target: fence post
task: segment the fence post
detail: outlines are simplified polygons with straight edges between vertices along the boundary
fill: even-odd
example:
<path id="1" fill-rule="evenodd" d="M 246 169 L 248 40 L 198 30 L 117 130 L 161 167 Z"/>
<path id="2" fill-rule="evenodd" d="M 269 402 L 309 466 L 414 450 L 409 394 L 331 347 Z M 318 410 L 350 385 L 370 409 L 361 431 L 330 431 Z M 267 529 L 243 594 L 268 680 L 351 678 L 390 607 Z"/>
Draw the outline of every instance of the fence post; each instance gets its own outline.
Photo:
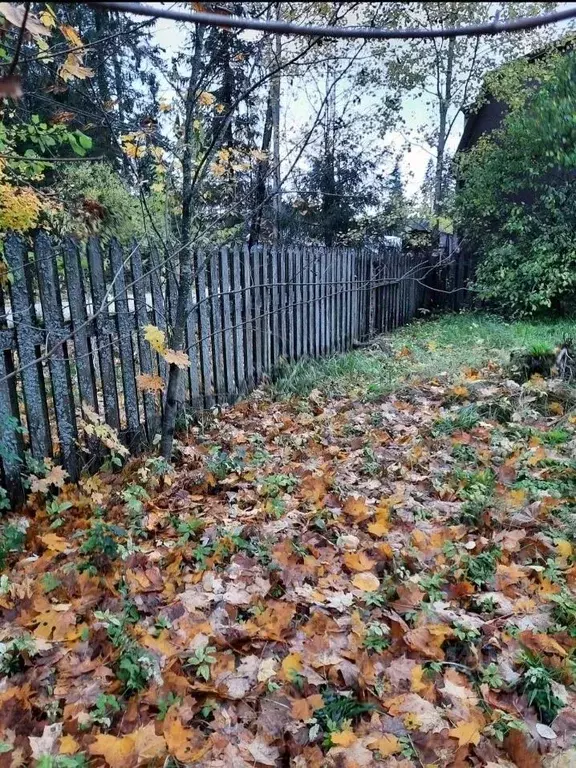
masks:
<path id="1" fill-rule="evenodd" d="M 56 422 L 62 455 L 62 463 L 73 481 L 79 477 L 79 465 L 76 445 L 77 437 L 76 422 L 68 363 L 65 344 L 66 330 L 64 326 L 61 301 L 58 291 L 58 278 L 53 249 L 47 234 L 41 230 L 35 238 L 35 256 L 42 266 L 38 270 L 38 278 L 47 343 L 52 349 L 49 359 Z"/>
<path id="2" fill-rule="evenodd" d="M 10 291 L 12 314 L 18 350 L 18 361 L 21 374 L 31 449 L 34 457 L 41 459 L 52 455 L 52 441 L 45 406 L 41 364 L 37 363 L 37 357 L 32 310 L 34 303 L 34 296 L 30 293 L 25 272 L 25 246 L 23 241 L 18 235 L 10 234 L 5 241 L 5 256 L 12 275 Z"/>

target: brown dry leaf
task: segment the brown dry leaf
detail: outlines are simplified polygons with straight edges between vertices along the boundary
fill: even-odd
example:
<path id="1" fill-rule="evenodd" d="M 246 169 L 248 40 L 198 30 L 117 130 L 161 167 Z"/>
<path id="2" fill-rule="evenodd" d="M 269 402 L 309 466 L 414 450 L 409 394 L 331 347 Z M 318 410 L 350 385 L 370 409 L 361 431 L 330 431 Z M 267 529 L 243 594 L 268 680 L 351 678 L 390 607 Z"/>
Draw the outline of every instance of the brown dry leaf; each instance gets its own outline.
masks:
<path id="1" fill-rule="evenodd" d="M 137 388 L 141 391 L 149 391 L 153 392 L 162 391 L 164 388 L 164 380 L 160 376 L 153 374 L 140 374 L 136 376 Z"/>
<path id="2" fill-rule="evenodd" d="M 377 564 L 372 560 L 363 552 L 353 553 L 348 552 L 344 554 L 343 561 L 346 566 L 349 570 L 360 572 L 370 571 Z"/>
<path id="3" fill-rule="evenodd" d="M 247 750 L 256 762 L 256 763 L 267 766 L 276 766 L 281 751 L 276 747 L 268 744 L 260 738 L 258 737 L 245 747 Z"/>
<path id="4" fill-rule="evenodd" d="M 75 48 L 83 47 L 83 42 L 74 28 L 65 24 L 60 25 L 60 30 L 64 36 L 71 44 Z"/>
<path id="5" fill-rule="evenodd" d="M 448 732 L 450 737 L 457 739 L 460 747 L 470 744 L 476 745 L 480 742 L 481 735 L 478 723 L 474 721 L 463 721 L 459 723 Z"/>
<path id="6" fill-rule="evenodd" d="M 169 753 L 178 760 L 185 763 L 190 763 L 200 760 L 210 747 L 208 740 L 203 737 L 199 732 L 193 729 L 184 727 L 179 715 L 177 706 L 171 706 L 163 723 L 163 731 Z"/>
<path id="7" fill-rule="evenodd" d="M 163 353 L 164 358 L 168 364 L 177 366 L 178 368 L 183 369 L 190 367 L 190 360 L 188 354 L 182 351 L 177 351 L 169 349 L 165 349 Z"/>
<path id="8" fill-rule="evenodd" d="M 135 755 L 135 745 L 134 740 L 131 735 L 121 737 L 117 737 L 110 734 L 98 734 L 94 742 L 89 745 L 88 749 L 91 755 L 102 756 L 110 768 L 126 768 L 132 765 Z"/>
<path id="9" fill-rule="evenodd" d="M 404 640 L 407 645 L 413 650 L 421 653 L 428 658 L 440 661 L 446 658 L 441 646 L 447 638 L 452 637 L 454 633 L 451 627 L 443 624 L 431 624 L 424 626 L 415 628 L 406 633 Z"/>
<path id="10" fill-rule="evenodd" d="M 54 533 L 48 533 L 39 538 L 42 542 L 47 548 L 49 550 L 56 552 L 65 552 L 69 547 L 68 542 L 63 538 Z"/>
<path id="11" fill-rule="evenodd" d="M 65 60 L 58 71 L 58 73 L 62 80 L 67 82 L 75 78 L 78 79 L 85 79 L 93 77 L 95 71 L 83 65 L 81 56 L 76 53 L 69 53 Z"/>
<path id="12" fill-rule="evenodd" d="M 38 623 L 38 625 L 34 632 L 35 637 L 41 638 L 46 640 L 63 641 L 67 639 L 69 634 L 76 624 L 76 616 L 74 612 L 68 609 L 64 610 L 50 609 L 37 615 L 34 621 Z"/>
<path id="13" fill-rule="evenodd" d="M 0 2 L 0 13 L 14 26 L 20 29 L 24 20 L 25 12 L 25 3 L 17 4 L 5 2 Z M 52 34 L 51 30 L 46 26 L 35 16 L 31 13 L 27 14 L 25 29 L 34 37 L 46 37 Z"/>
<path id="14" fill-rule="evenodd" d="M 371 516 L 371 511 L 367 504 L 366 500 L 362 497 L 354 496 L 349 496 L 344 505 L 343 509 L 346 514 L 351 517 L 357 522 L 361 522 Z"/>
<path id="15" fill-rule="evenodd" d="M 38 492 L 44 494 L 49 492 L 51 486 L 62 488 L 68 475 L 68 472 L 60 466 L 56 465 L 42 478 L 39 478 L 32 474 L 29 477 L 31 481 L 30 488 L 31 492 L 34 493 Z"/>
<path id="16" fill-rule="evenodd" d="M 519 638 L 520 642 L 526 647 L 537 654 L 550 654 L 562 657 L 567 656 L 567 651 L 550 635 L 536 633 L 530 630 L 526 630 L 520 633 Z"/>
<path id="17" fill-rule="evenodd" d="M 352 579 L 352 584 L 357 588 L 365 592 L 373 592 L 378 590 L 380 586 L 380 581 L 372 572 L 363 572 L 355 575 Z"/>
<path id="18" fill-rule="evenodd" d="M 154 722 L 151 722 L 131 733 L 130 736 L 133 740 L 136 754 L 138 759 L 138 764 L 142 764 L 146 765 L 148 761 L 154 761 L 162 757 L 166 754 L 167 748 L 165 738 L 156 734 Z"/>

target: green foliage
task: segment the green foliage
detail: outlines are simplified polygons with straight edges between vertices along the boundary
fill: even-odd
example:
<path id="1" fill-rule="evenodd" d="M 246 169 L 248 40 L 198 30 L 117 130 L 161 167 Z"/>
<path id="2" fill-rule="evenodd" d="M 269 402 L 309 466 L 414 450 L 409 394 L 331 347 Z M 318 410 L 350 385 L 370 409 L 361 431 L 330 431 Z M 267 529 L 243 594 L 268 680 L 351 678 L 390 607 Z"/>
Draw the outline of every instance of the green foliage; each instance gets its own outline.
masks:
<path id="1" fill-rule="evenodd" d="M 211 654 L 216 651 L 216 648 L 207 644 L 203 646 L 196 648 L 193 653 L 189 655 L 184 665 L 186 667 L 192 667 L 196 675 L 206 681 L 210 680 L 211 670 L 211 665 L 216 662 L 216 657 Z"/>
<path id="2" fill-rule="evenodd" d="M 101 563 L 103 557 L 107 561 L 116 559 L 119 555 L 118 537 L 125 536 L 127 532 L 117 526 L 111 525 L 99 519 L 92 520 L 91 526 L 85 539 L 79 548 L 79 553 L 88 555 L 91 562 L 97 564 Z"/>
<path id="3" fill-rule="evenodd" d="M 122 710 L 122 705 L 118 698 L 114 695 L 101 693 L 97 698 L 93 708 L 90 712 L 90 723 L 97 725 L 105 729 L 110 728 L 114 715 Z"/>
<path id="4" fill-rule="evenodd" d="M 437 421 L 433 428 L 433 436 L 450 435 L 458 431 L 467 432 L 474 428 L 480 420 L 480 415 L 476 406 L 473 404 L 462 407 L 454 416 L 448 416 Z"/>
<path id="5" fill-rule="evenodd" d="M 131 245 L 134 240 L 141 242 L 157 237 L 150 223 L 137 190 L 130 188 L 128 184 L 109 162 L 72 164 L 61 169 L 56 184 L 57 192 L 63 205 L 61 210 L 56 213 L 55 220 L 59 229 L 81 237 L 97 232 L 107 236 L 116 237 L 122 244 Z M 144 196 L 155 227 L 163 236 L 167 237 L 165 221 L 166 195 L 151 193 Z"/>
<path id="6" fill-rule="evenodd" d="M 0 530 L 0 569 L 5 567 L 10 554 L 23 551 L 26 537 L 26 532 L 22 528 L 15 524 L 10 523 L 3 526 Z"/>
<path id="7" fill-rule="evenodd" d="M 476 286 L 481 297 L 511 314 L 528 315 L 570 307 L 576 292 L 576 226 L 571 212 L 576 204 L 576 189 L 573 181 L 576 168 L 576 54 L 568 53 L 552 58 L 547 75 L 535 88 L 524 87 L 525 98 L 511 110 L 501 129 L 482 139 L 461 160 L 462 185 L 457 200 L 460 225 L 482 257 L 478 270 Z"/>
<path id="8" fill-rule="evenodd" d="M 4 642 L 0 643 L 0 673 L 4 675 L 10 676 L 22 671 L 31 657 L 38 653 L 34 638 L 28 634 L 23 634 Z"/>
<path id="9" fill-rule="evenodd" d="M 481 587 L 487 584 L 494 576 L 496 569 L 496 565 L 501 555 L 501 550 L 497 547 L 493 547 L 473 556 L 467 556 L 463 563 L 466 579 L 477 586 Z"/>
<path id="10" fill-rule="evenodd" d="M 364 648 L 380 653 L 390 646 L 389 631 L 387 625 L 376 623 L 372 623 L 367 626 L 365 635 L 363 641 Z"/>
<path id="11" fill-rule="evenodd" d="M 559 672 L 545 666 L 540 657 L 529 652 L 521 652 L 520 661 L 524 669 L 519 685 L 520 689 L 527 697 L 529 705 L 534 706 L 543 723 L 550 724 L 566 704 L 554 694 L 553 683 L 558 680 Z"/>
<path id="12" fill-rule="evenodd" d="M 76 755 L 42 755 L 35 764 L 35 768 L 88 768 L 89 763 L 87 757 L 81 753 Z"/>

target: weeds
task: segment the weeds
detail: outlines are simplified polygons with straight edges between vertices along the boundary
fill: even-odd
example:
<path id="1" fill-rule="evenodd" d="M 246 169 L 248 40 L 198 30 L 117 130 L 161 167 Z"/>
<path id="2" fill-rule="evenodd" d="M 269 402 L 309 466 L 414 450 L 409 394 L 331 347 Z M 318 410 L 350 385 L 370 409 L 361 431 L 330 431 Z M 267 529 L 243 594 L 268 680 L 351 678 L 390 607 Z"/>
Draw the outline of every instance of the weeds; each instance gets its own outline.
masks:
<path id="1" fill-rule="evenodd" d="M 519 685 L 520 691 L 526 695 L 529 705 L 534 707 L 543 723 L 549 725 L 566 704 L 554 693 L 554 684 L 559 678 L 559 670 L 553 670 L 545 666 L 542 659 L 538 656 L 529 652 L 521 652 L 519 660 L 524 669 Z"/>

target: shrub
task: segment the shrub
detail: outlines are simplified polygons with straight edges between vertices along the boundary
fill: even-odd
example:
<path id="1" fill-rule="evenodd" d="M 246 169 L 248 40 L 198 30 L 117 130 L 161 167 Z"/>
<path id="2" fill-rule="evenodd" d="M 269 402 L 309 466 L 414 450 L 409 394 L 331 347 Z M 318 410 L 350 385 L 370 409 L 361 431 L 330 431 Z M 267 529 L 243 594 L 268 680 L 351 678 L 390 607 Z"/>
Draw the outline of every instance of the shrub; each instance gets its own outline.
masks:
<path id="1" fill-rule="evenodd" d="M 510 111 L 501 129 L 480 140 L 460 161 L 461 186 L 456 203 L 460 227 L 481 258 L 476 277 L 476 286 L 481 297 L 510 314 L 525 315 L 565 310 L 576 295 L 576 226 L 573 215 L 576 202 L 574 175 L 576 171 L 576 122 L 572 117 L 576 107 L 576 55 L 572 53 L 551 58 L 549 76 L 528 92 L 526 100 Z"/>

